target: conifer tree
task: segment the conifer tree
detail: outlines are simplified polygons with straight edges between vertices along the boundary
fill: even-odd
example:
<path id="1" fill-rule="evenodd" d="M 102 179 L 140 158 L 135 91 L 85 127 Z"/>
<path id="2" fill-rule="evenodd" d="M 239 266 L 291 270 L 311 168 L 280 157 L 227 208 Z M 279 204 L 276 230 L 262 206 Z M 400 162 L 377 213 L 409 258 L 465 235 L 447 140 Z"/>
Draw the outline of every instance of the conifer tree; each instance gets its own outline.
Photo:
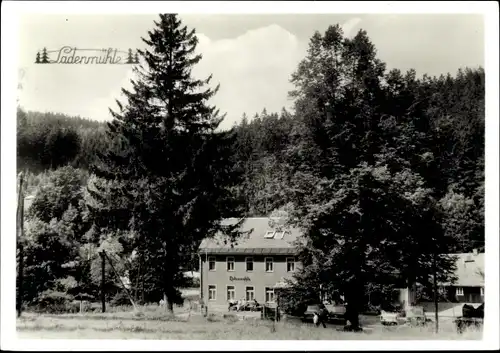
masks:
<path id="1" fill-rule="evenodd" d="M 126 63 L 129 64 L 133 64 L 134 62 L 133 53 L 132 55 L 132 50 L 129 48 L 128 52 L 127 59 Z"/>
<path id="2" fill-rule="evenodd" d="M 41 62 L 44 64 L 50 63 L 49 62 L 48 54 L 46 48 L 43 48 Z"/>
<path id="3" fill-rule="evenodd" d="M 166 299 L 168 309 L 173 311 L 173 304 L 180 301 L 180 293 L 177 289 L 184 281 L 182 272 L 191 265 L 192 257 L 204 237 L 210 236 L 221 230 L 233 236 L 237 224 L 229 229 L 221 226 L 220 219 L 235 215 L 234 185 L 238 182 L 230 162 L 232 139 L 232 132 L 220 132 L 216 130 L 223 118 L 215 108 L 206 103 L 219 89 L 206 88 L 212 77 L 202 80 L 191 77 L 191 69 L 203 58 L 194 52 L 198 41 L 194 30 L 188 30 L 175 14 L 161 14 L 156 26 L 143 40 L 148 48 L 139 52 L 142 64 L 134 67 L 139 79 L 132 81 L 133 91 L 122 90 L 129 103 L 125 106 L 117 101 L 120 111 L 111 111 L 114 118 L 109 125 L 109 136 L 117 147 L 101 155 L 93 170 L 98 177 L 115 183 L 117 190 L 131 202 L 128 208 L 114 208 L 112 203 L 91 209 L 92 216 L 101 228 L 130 228 L 134 235 L 134 247 L 147 271 L 145 275 L 152 300 Z M 88 190 L 97 199 L 105 199 L 105 193 L 98 190 Z"/>

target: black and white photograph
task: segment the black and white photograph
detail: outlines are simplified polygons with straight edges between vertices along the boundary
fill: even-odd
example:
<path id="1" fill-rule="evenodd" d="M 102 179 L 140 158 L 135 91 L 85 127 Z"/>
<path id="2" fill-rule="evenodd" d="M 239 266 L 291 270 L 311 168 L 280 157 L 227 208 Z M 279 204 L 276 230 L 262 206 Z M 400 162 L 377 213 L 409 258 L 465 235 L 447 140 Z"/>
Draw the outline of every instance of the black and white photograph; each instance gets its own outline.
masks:
<path id="1" fill-rule="evenodd" d="M 24 350 L 59 349 L 265 350 L 436 349 L 499 349 L 498 95 L 498 6 L 497 2 L 173 2 L 2 2 L 2 208 L 1 285 L 2 348 Z"/>

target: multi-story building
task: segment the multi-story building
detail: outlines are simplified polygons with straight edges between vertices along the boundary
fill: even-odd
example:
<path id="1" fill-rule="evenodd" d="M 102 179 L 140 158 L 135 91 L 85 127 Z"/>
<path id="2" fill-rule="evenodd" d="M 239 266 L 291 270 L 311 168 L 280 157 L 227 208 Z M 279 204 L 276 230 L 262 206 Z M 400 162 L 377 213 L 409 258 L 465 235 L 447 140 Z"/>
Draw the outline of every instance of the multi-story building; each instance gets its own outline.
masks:
<path id="1" fill-rule="evenodd" d="M 200 246 L 200 275 L 201 297 L 209 309 L 222 306 L 227 307 L 229 301 L 244 299 L 248 301 L 255 299 L 259 304 L 275 305 L 275 284 L 282 282 L 286 278 L 290 278 L 299 265 L 296 257 L 297 251 L 294 245 L 300 234 L 299 230 L 282 226 L 278 219 L 262 218 L 246 218 L 240 228 L 241 235 L 233 245 L 221 233 L 213 238 L 205 239 Z M 227 219 L 225 223 L 235 223 L 236 219 Z"/>
<path id="2" fill-rule="evenodd" d="M 297 259 L 297 248 L 294 243 L 300 239 L 301 233 L 299 229 L 284 227 L 278 219 L 262 218 L 248 218 L 243 221 L 240 230 L 243 234 L 235 243 L 231 243 L 228 238 L 220 234 L 202 241 L 199 249 L 200 261 L 200 280 L 201 298 L 209 309 L 226 308 L 230 300 L 256 300 L 261 304 L 275 305 L 276 297 L 274 287 L 286 278 L 291 278 L 294 272 L 300 265 Z M 451 302 L 466 303 L 479 303 L 484 302 L 484 254 L 472 253 L 474 254 L 454 254 L 457 258 L 456 282 L 450 283 L 439 284 L 449 295 Z M 402 289 L 400 299 L 405 305 L 416 302 L 416 292 L 412 290 Z M 229 224 L 234 224 L 237 219 L 228 219 L 223 222 Z"/>

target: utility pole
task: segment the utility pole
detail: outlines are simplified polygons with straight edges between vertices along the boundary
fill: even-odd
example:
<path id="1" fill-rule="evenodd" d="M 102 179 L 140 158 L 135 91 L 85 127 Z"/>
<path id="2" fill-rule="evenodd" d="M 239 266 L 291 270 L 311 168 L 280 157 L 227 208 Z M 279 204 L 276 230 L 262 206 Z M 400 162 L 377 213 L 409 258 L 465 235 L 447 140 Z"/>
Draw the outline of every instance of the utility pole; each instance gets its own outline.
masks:
<path id="1" fill-rule="evenodd" d="M 24 251 L 23 247 L 24 235 L 24 194 L 23 190 L 24 178 L 24 174 L 21 172 L 19 175 L 19 183 L 18 206 L 18 220 L 17 218 L 18 234 L 17 241 L 19 253 L 18 293 L 17 304 L 17 316 L 20 317 L 22 313 L 23 286 L 24 262 Z"/>
<path id="2" fill-rule="evenodd" d="M 199 282 L 200 300 L 200 307 L 203 300 L 203 264 L 202 260 L 201 255 L 202 254 L 198 253 L 199 259 L 199 275 L 200 273 Z"/>
<path id="3" fill-rule="evenodd" d="M 102 311 L 104 314 L 106 309 L 105 294 L 105 255 L 103 250 L 101 253 L 100 251 L 101 261 L 101 297 L 102 307 Z"/>
<path id="4" fill-rule="evenodd" d="M 439 329 L 438 308 L 438 303 L 437 282 L 437 258 L 436 260 L 437 255 L 435 251 L 433 257 L 433 278 L 434 296 L 435 316 L 435 332 L 438 333 Z"/>
<path id="5" fill-rule="evenodd" d="M 117 277 L 121 284 L 129 299 L 135 310 L 137 310 L 136 304 L 135 303 L 130 293 L 126 287 L 121 278 L 114 267 L 111 260 L 107 255 L 104 250 L 102 252 L 107 259 L 116 277 Z"/>

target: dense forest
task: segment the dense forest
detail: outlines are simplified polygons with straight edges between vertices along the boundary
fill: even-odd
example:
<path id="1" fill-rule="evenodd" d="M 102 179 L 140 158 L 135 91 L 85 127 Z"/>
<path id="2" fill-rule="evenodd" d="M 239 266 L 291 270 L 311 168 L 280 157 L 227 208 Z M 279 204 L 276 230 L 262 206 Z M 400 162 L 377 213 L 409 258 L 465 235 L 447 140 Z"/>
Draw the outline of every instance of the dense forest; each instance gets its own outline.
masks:
<path id="1" fill-rule="evenodd" d="M 202 229 L 215 231 L 213 220 L 225 216 L 268 216 L 280 209 L 289 215 L 290 223 L 305 228 L 308 242 L 302 253 L 307 268 L 298 278 L 304 283 L 314 283 L 327 273 L 314 267 L 318 263 L 329 263 L 333 287 L 346 282 L 352 292 L 370 283 L 387 281 L 386 277 L 370 278 L 366 276 L 372 268 L 395 267 L 415 279 L 429 270 L 423 263 L 419 271 L 408 265 L 416 251 L 422 251 L 432 243 L 443 253 L 469 252 L 476 248 L 484 252 L 484 184 L 485 74 L 482 68 L 465 68 L 436 77 L 418 76 L 415 71 L 386 70 L 366 32 L 361 31 L 352 39 L 344 38 L 340 26 L 332 26 L 323 34 L 317 33 L 311 38 L 308 52 L 292 76 L 294 105 L 292 111 L 269 112 L 265 109 L 251 117 L 244 115 L 230 131 L 214 132 L 215 120 L 192 121 L 182 116 L 184 129 L 166 129 L 164 121 L 158 128 L 165 137 L 140 148 L 129 142 L 139 138 L 134 123 L 140 124 L 142 141 L 151 133 L 152 123 L 143 115 L 156 116 L 157 112 L 143 104 L 140 95 L 146 85 L 135 87 L 136 93 L 129 96 L 130 109 L 117 114 L 111 124 L 54 113 L 29 112 L 19 108 L 17 119 L 17 167 L 26 174 L 27 194 L 35 197 L 26 217 L 25 264 L 25 302 L 35 303 L 43 292 L 97 295 L 99 280 L 99 258 L 92 249 L 105 249 L 115 259 L 118 271 L 130 278 L 134 294 L 148 301 L 157 300 L 168 291 L 173 303 L 180 299 L 145 269 L 148 259 L 137 254 L 151 254 L 156 243 L 138 235 L 166 226 L 147 219 L 137 223 L 138 215 L 166 212 L 165 203 L 175 204 L 180 209 L 189 204 L 191 208 L 180 216 L 176 234 L 192 233 Z M 194 152 L 178 145 L 188 140 L 198 147 L 205 159 L 191 159 L 198 173 L 213 182 L 214 187 L 191 178 L 172 183 L 172 175 L 180 176 L 183 164 L 159 146 L 163 144 L 180 155 L 189 156 Z M 175 236 L 163 241 L 185 247 L 183 257 L 175 260 L 185 270 L 196 269 L 195 249 L 201 238 L 193 235 L 188 245 Z M 117 179 L 125 185 L 131 179 L 138 185 L 148 180 L 148 191 L 136 187 L 135 201 L 145 192 L 161 206 L 153 210 L 149 200 L 136 201 L 142 206 L 130 206 L 131 198 L 114 184 Z M 169 185 L 180 190 L 198 190 L 207 200 L 185 199 L 159 192 Z M 162 16 L 162 27 L 145 42 L 154 46 L 161 32 L 181 24 Z M 131 161 L 140 160 L 145 169 L 140 176 L 118 160 L 125 156 Z M 213 218 L 199 222 L 198 208 L 209 203 L 219 205 L 207 211 Z M 122 296 L 117 279 L 110 273 L 108 280 L 109 292 Z M 187 280 L 172 272 L 169 282 L 177 287 L 188 286 Z M 341 261 L 357 261 L 351 273 L 338 271 Z M 154 68 L 144 75 L 144 82 L 157 82 L 152 75 L 159 75 L 160 68 Z M 191 32 L 181 31 L 180 39 L 196 44 Z M 128 149 L 124 148 L 116 134 L 129 139 Z M 155 65 L 150 51 L 142 55 L 149 64 Z M 341 255 L 331 253 L 339 243 L 342 248 Z M 207 114 L 216 114 L 212 109 L 195 107 Z M 177 167 L 157 169 L 168 161 Z M 192 96 L 176 103 L 188 105 Z M 226 159 L 214 158 L 208 153 L 218 153 Z M 371 249 L 366 257 L 359 247 Z M 359 278 L 355 284 L 348 281 L 352 276 Z M 178 131 L 190 131 L 188 137 Z"/>

